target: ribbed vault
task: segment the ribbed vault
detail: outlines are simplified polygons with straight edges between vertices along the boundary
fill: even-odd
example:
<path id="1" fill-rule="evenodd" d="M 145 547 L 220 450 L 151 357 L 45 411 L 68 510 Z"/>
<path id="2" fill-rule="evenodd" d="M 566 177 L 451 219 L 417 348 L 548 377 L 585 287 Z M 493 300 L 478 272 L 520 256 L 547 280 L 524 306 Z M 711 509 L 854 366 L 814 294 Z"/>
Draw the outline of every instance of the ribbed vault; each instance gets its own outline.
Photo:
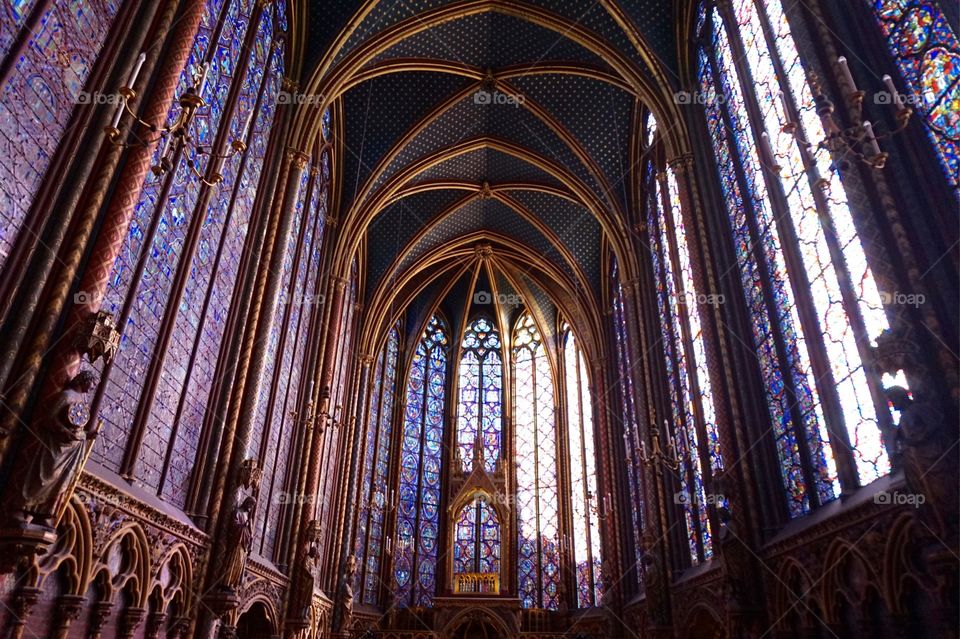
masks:
<path id="1" fill-rule="evenodd" d="M 330 268 L 344 277 L 358 255 L 364 268 L 363 308 L 378 310 L 368 316 L 369 353 L 389 324 L 409 309 L 409 320 L 423 323 L 431 311 L 473 292 L 480 272 L 485 286 L 507 290 L 536 315 L 545 335 L 561 313 L 587 341 L 598 335 L 605 251 L 618 255 L 624 275 L 633 277 L 635 260 L 627 248 L 642 120 L 653 111 L 674 154 L 687 148 L 680 127 L 662 126 L 679 120 L 672 98 L 677 52 L 672 26 L 688 4 L 648 0 L 625 7 L 615 0 L 602 0 L 589 6 L 575 0 L 378 1 L 363 2 L 350 18 L 331 12 L 342 23 L 339 37 L 314 44 L 308 58 L 314 66 L 300 90 L 323 99 L 299 111 L 293 129 L 306 145 L 314 138 L 318 116 L 330 104 L 341 121 L 335 125 L 339 155 L 337 201 L 339 236 Z"/>

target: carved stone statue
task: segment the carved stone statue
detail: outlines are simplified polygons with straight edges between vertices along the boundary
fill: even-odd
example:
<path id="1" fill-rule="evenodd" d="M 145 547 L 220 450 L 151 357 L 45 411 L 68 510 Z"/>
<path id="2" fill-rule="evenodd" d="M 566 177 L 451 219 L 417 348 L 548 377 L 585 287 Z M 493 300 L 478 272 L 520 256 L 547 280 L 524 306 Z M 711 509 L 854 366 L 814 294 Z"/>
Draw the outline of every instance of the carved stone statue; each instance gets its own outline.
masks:
<path id="1" fill-rule="evenodd" d="M 304 549 L 304 561 L 297 569 L 299 579 L 293 607 L 293 617 L 305 621 L 309 620 L 313 600 L 318 564 L 318 553 L 315 545 L 307 542 Z"/>
<path id="2" fill-rule="evenodd" d="M 653 626 L 660 627 L 669 625 L 669 605 L 665 591 L 667 586 L 662 568 L 657 558 L 653 553 L 653 549 L 648 547 L 642 556 L 641 563 L 648 618 Z"/>
<path id="3" fill-rule="evenodd" d="M 601 582 L 603 589 L 603 594 L 601 598 L 600 605 L 608 607 L 613 606 L 615 602 L 614 589 L 620 580 L 619 575 L 615 576 L 615 573 L 619 573 L 618 569 L 609 558 L 602 559 Z"/>
<path id="4" fill-rule="evenodd" d="M 253 523 L 257 501 L 254 497 L 248 496 L 239 505 L 234 508 L 225 539 L 227 550 L 224 575 L 219 586 L 226 589 L 235 590 L 240 586 L 243 573 L 253 538 Z"/>
<path id="5" fill-rule="evenodd" d="M 750 595 L 748 587 L 750 576 L 751 553 L 745 542 L 736 522 L 727 507 L 723 506 L 716 509 L 720 523 L 720 529 L 717 538 L 718 549 L 724 570 L 726 582 L 728 606 L 738 610 L 749 605 L 750 601 Z"/>
<path id="6" fill-rule="evenodd" d="M 349 628 L 353 615 L 354 593 L 353 587 L 357 568 L 357 561 L 355 556 L 350 555 L 347 560 L 345 565 L 343 579 L 341 586 L 341 603 L 340 628 Z"/>
<path id="7" fill-rule="evenodd" d="M 920 514 L 934 519 L 937 526 L 947 526 L 945 531 L 957 528 L 959 511 L 957 481 L 957 449 L 947 432 L 946 423 L 940 411 L 925 402 L 914 401 L 907 390 L 897 385 L 884 390 L 894 408 L 900 412 L 897 439 L 903 466 L 905 479 L 910 490 L 922 496 L 922 501 L 918 503 Z"/>
<path id="8" fill-rule="evenodd" d="M 92 371 L 82 370 L 55 396 L 48 408 L 42 409 L 43 415 L 26 435 L 25 445 L 18 455 L 18 463 L 12 475 L 8 512 L 13 519 L 23 524 L 32 523 L 53 528 L 60 507 L 84 462 L 87 440 L 95 436 L 85 395 L 96 386 L 98 378 Z"/>

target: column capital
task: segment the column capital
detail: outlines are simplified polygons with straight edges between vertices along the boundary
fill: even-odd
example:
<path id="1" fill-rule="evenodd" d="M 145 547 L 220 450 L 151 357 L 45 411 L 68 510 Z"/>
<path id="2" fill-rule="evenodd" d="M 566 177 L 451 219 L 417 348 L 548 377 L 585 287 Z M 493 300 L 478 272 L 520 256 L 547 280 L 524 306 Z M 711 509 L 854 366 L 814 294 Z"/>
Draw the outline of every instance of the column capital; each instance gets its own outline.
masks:
<path id="1" fill-rule="evenodd" d="M 687 171 L 692 168 L 693 162 L 693 156 L 689 153 L 682 153 L 668 160 L 667 161 L 667 165 L 673 169 L 678 173 Z"/>
<path id="2" fill-rule="evenodd" d="M 298 169 L 303 170 L 306 166 L 310 159 L 309 155 L 293 147 L 288 147 L 286 150 L 287 159 L 293 163 Z"/>
<path id="3" fill-rule="evenodd" d="M 625 297 L 632 299 L 639 297 L 640 281 L 638 278 L 632 278 L 630 279 L 621 281 L 621 286 L 620 287 Z"/>
<path id="4" fill-rule="evenodd" d="M 284 76 L 281 82 L 281 91 L 291 93 L 297 91 L 299 87 L 299 85 L 297 81 L 291 78 Z"/>
<path id="5" fill-rule="evenodd" d="M 343 292 L 346 288 L 348 281 L 347 279 L 341 276 L 336 275 L 332 275 L 331 280 L 334 286 L 338 292 Z"/>

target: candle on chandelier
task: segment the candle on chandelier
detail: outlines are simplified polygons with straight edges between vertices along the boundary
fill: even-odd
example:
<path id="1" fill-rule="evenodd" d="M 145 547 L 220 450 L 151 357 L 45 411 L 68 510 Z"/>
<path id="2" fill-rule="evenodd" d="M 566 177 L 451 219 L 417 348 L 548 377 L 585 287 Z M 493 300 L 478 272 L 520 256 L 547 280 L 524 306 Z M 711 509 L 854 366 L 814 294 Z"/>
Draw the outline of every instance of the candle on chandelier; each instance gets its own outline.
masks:
<path id="1" fill-rule="evenodd" d="M 240 139 L 243 141 L 247 141 L 254 113 L 252 108 L 248 115 L 242 130 L 242 133 Z"/>
<path id="2" fill-rule="evenodd" d="M 881 153 L 879 145 L 872 127 L 872 123 L 866 120 L 863 122 L 864 136 L 864 140 L 865 146 L 869 153 L 868 157 L 875 157 Z"/>
<path id="3" fill-rule="evenodd" d="M 842 78 L 849 88 L 852 94 L 858 90 L 855 83 L 846 58 L 841 56 L 836 60 L 840 68 L 840 73 Z"/>
<path id="4" fill-rule="evenodd" d="M 138 57 L 127 81 L 126 87 L 133 88 L 146 58 L 146 52 L 141 52 Z"/>
<path id="5" fill-rule="evenodd" d="M 779 96 L 781 101 L 782 106 L 784 115 L 784 119 L 785 125 L 790 125 L 792 122 L 788 100 L 785 92 L 780 92 Z"/>
<path id="6" fill-rule="evenodd" d="M 199 84 L 199 90 L 197 94 L 198 96 L 202 97 L 204 93 L 208 77 L 209 68 L 209 64 L 205 63 L 201 67 L 201 74 Z"/>
<path id="7" fill-rule="evenodd" d="M 171 146 L 173 137 L 174 137 L 171 133 L 166 136 L 165 142 L 160 155 L 160 161 L 162 162 L 163 159 L 166 158 Z"/>
<path id="8" fill-rule="evenodd" d="M 762 132 L 760 140 L 763 160 L 771 166 L 771 168 L 775 166 L 775 163 L 773 149 L 770 141 L 769 136 L 766 132 Z"/>
<path id="9" fill-rule="evenodd" d="M 903 98 L 897 89 L 890 75 L 884 75 L 882 79 L 888 91 L 892 97 L 892 102 L 895 106 L 898 114 L 902 112 L 905 108 Z"/>
<path id="10" fill-rule="evenodd" d="M 125 99 L 121 96 L 117 107 L 110 125 L 113 129 L 118 129 L 120 120 L 124 111 Z"/>

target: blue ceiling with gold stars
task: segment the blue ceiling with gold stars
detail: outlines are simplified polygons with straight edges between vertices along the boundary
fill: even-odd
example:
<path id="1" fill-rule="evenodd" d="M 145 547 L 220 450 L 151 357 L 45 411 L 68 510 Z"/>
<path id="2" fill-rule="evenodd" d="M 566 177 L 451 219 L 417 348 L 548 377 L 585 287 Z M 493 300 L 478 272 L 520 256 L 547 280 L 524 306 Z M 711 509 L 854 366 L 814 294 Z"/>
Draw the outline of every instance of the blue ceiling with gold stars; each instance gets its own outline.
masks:
<path id="1" fill-rule="evenodd" d="M 641 105 L 631 77 L 652 77 L 658 82 L 674 83 L 677 56 L 676 21 L 691 0 L 526 0 L 383 0 L 376 2 L 311 3 L 312 26 L 308 59 L 332 77 L 355 75 L 339 95 L 341 124 L 337 129 L 342 156 L 338 172 L 341 215 L 362 220 L 367 298 L 414 272 L 422 261 L 467 237 L 491 242 L 498 260 L 513 260 L 514 280 L 525 281 L 546 313 L 553 313 L 551 284 L 523 267 L 524 256 L 563 280 L 559 289 L 598 300 L 604 269 L 600 257 L 609 220 L 629 220 Z M 420 305 L 442 288 L 434 283 L 415 297 Z M 464 287 L 452 286 L 450 296 Z"/>

